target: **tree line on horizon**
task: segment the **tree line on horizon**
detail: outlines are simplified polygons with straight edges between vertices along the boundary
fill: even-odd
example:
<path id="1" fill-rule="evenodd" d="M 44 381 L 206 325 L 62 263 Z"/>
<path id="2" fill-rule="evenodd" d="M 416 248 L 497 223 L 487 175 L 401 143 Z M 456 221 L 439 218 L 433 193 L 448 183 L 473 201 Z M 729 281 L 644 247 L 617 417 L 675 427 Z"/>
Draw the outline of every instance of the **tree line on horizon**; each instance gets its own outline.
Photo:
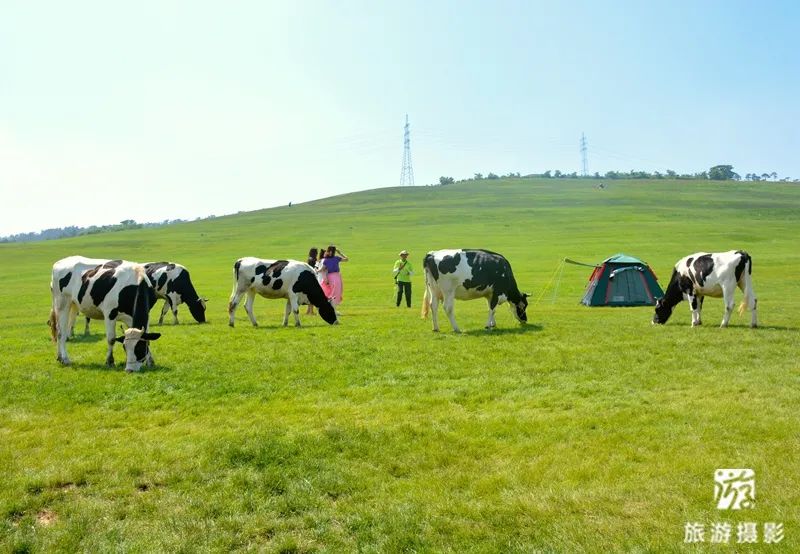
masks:
<path id="1" fill-rule="evenodd" d="M 58 228 L 51 228 L 35 232 L 20 233 L 2 237 L 0 237 L 0 243 L 34 242 L 102 233 L 107 232 L 115 232 L 133 229 L 160 227 L 177 223 L 187 222 L 188 220 L 181 219 L 165 220 L 161 222 L 143 223 L 138 223 L 133 219 L 124 220 L 117 224 L 97 226 L 93 225 L 88 227 L 70 226 Z M 194 220 L 207 219 L 211 219 L 216 217 L 212 215 L 207 218 L 197 218 Z"/>
<path id="2" fill-rule="evenodd" d="M 732 165 L 717 165 L 704 172 L 689 174 L 680 174 L 668 169 L 665 173 L 630 170 L 631 172 L 609 171 L 602 175 L 598 171 L 591 175 L 581 176 L 576 172 L 568 173 L 557 170 L 548 170 L 543 173 L 522 175 L 518 172 L 500 175 L 490 172 L 485 176 L 481 173 L 475 173 L 471 179 L 462 179 L 457 181 L 452 177 L 441 176 L 438 185 L 446 185 L 469 180 L 526 179 L 540 178 L 551 179 L 567 178 L 572 179 L 645 179 L 711 180 L 722 181 L 730 180 L 741 181 L 742 177 L 734 171 Z M 46 229 L 41 231 L 21 233 L 0 237 L 0 243 L 34 242 L 102 233 L 122 231 L 132 229 L 158 227 L 189 221 L 181 219 L 150 223 L 138 223 L 134 220 L 124 220 L 118 224 L 86 227 L 72 226 Z M 778 181 L 776 172 L 769 173 L 746 173 L 744 181 Z M 792 179 L 785 177 L 778 182 L 800 182 L 800 179 Z M 212 219 L 216 216 L 212 215 L 205 218 L 195 217 L 195 221 L 203 219 Z"/>
<path id="3" fill-rule="evenodd" d="M 765 173 L 747 173 L 744 178 L 733 170 L 733 165 L 717 165 L 704 172 L 679 174 L 669 168 L 664 174 L 658 171 L 652 172 L 632 170 L 629 172 L 609 171 L 604 174 L 597 172 L 591 175 L 580 175 L 576 172 L 568 173 L 557 170 L 548 170 L 543 173 L 535 173 L 522 176 L 519 172 L 500 175 L 490 172 L 485 176 L 481 173 L 475 173 L 471 179 L 464 179 L 457 181 L 453 177 L 441 176 L 438 185 L 445 185 L 468 180 L 485 180 L 527 178 L 541 178 L 600 179 L 637 179 L 641 180 L 654 179 L 701 180 L 723 181 L 728 180 L 739 181 L 743 180 L 755 182 L 764 181 L 789 182 L 800 182 L 800 178 L 792 180 L 789 176 L 778 180 L 777 172 Z"/>

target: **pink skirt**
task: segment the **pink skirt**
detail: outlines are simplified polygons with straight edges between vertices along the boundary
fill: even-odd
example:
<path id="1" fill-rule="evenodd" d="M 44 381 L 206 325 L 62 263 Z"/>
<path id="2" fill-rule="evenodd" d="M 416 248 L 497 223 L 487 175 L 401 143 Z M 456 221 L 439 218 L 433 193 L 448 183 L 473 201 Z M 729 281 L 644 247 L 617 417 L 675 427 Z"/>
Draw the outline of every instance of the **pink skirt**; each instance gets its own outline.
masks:
<path id="1" fill-rule="evenodd" d="M 327 273 L 328 284 L 323 283 L 322 286 L 324 292 L 334 306 L 341 303 L 343 299 L 343 285 L 340 272 Z"/>

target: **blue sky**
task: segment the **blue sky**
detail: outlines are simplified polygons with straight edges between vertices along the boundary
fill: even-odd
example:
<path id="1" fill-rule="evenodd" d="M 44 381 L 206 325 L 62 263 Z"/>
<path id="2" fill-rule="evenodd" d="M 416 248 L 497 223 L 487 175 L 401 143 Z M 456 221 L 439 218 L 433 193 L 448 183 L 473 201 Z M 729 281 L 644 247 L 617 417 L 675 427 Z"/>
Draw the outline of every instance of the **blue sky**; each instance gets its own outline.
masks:
<path id="1" fill-rule="evenodd" d="M 417 185 L 437 182 L 440 176 L 469 177 L 474 173 L 580 171 L 579 138 L 585 132 L 589 147 L 589 171 L 632 170 L 694 172 L 729 162 L 740 173 L 776 171 L 780 177 L 800 177 L 800 45 L 800 3 L 792 2 L 246 2 L 77 2 L 4 1 L 0 12 L 0 235 L 64 226 L 203 217 L 310 200 L 346 192 L 400 184 L 405 113 L 410 117 L 412 158 Z"/>

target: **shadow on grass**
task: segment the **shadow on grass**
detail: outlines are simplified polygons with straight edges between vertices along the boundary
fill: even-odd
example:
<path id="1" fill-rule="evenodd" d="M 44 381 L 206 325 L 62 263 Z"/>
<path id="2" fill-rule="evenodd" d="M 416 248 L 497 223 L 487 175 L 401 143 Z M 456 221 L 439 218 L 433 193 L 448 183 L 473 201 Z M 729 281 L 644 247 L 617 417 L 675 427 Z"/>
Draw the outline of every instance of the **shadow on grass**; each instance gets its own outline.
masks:
<path id="1" fill-rule="evenodd" d="M 263 324 L 259 322 L 258 326 L 252 326 L 248 321 L 246 325 L 237 325 L 232 328 L 226 325 L 230 329 L 234 332 L 240 329 L 249 329 L 255 332 L 272 331 L 287 329 L 294 329 L 298 330 L 305 329 L 312 329 L 334 327 L 337 325 L 327 323 L 321 319 L 317 321 L 312 320 L 310 321 L 303 319 L 299 327 L 295 325 L 293 320 L 290 320 L 289 324 L 285 326 L 280 321 L 276 324 Z M 339 325 L 342 325 L 341 320 Z"/>
<path id="2" fill-rule="evenodd" d="M 112 368 L 102 363 L 71 362 L 71 365 L 66 367 L 65 369 L 78 369 L 105 372 L 111 373 L 116 372 L 125 373 L 125 362 L 117 362 Z M 173 368 L 156 363 L 155 365 L 150 367 L 142 366 L 139 371 L 133 372 L 131 373 L 144 373 L 167 372 L 171 372 Z"/>
<path id="3" fill-rule="evenodd" d="M 727 328 L 723 328 L 718 324 L 704 324 L 695 328 L 701 328 L 722 330 L 727 329 L 750 329 L 754 332 L 766 330 L 773 331 L 786 331 L 797 332 L 800 328 L 800 327 L 794 327 L 774 325 L 763 325 L 759 324 L 756 328 L 751 328 L 749 324 L 729 324 Z M 688 329 L 693 329 L 692 325 L 678 323 L 672 324 L 668 323 L 665 325 L 651 325 L 650 327 L 657 329 L 661 327 L 685 327 Z"/>
<path id="4" fill-rule="evenodd" d="M 800 330 L 800 327 L 775 326 L 765 325 L 760 325 L 752 331 L 756 332 L 760 330 L 785 331 L 790 331 L 795 332 Z M 746 328 L 750 326 L 744 325 L 742 326 L 736 326 L 739 327 Z"/>
<path id="5" fill-rule="evenodd" d="M 102 341 L 105 342 L 105 335 L 101 334 L 87 335 L 80 334 L 72 337 L 68 338 L 67 343 L 77 344 L 90 343 L 94 343 Z"/>
<path id="6" fill-rule="evenodd" d="M 531 332 L 539 332 L 543 330 L 543 326 L 536 324 L 527 324 L 514 327 L 503 328 L 497 327 L 491 330 L 485 329 L 471 329 L 466 331 L 462 331 L 462 335 L 475 336 L 493 336 L 512 335 L 525 334 Z"/>

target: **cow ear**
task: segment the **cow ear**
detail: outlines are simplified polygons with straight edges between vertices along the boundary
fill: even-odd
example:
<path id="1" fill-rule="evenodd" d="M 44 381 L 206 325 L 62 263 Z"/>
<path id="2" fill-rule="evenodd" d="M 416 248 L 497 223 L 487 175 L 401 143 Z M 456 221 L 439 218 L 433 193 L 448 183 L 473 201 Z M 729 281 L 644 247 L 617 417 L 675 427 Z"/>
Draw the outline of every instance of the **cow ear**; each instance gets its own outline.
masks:
<path id="1" fill-rule="evenodd" d="M 161 333 L 145 333 L 141 336 L 143 340 L 147 340 L 149 341 L 156 340 L 161 337 Z"/>
<path id="2" fill-rule="evenodd" d="M 124 335 L 122 336 L 116 337 L 114 340 L 115 342 L 124 343 L 125 338 Z"/>
<path id="3" fill-rule="evenodd" d="M 531 296 L 529 293 L 524 293 L 523 292 L 522 297 L 526 299 Z"/>

